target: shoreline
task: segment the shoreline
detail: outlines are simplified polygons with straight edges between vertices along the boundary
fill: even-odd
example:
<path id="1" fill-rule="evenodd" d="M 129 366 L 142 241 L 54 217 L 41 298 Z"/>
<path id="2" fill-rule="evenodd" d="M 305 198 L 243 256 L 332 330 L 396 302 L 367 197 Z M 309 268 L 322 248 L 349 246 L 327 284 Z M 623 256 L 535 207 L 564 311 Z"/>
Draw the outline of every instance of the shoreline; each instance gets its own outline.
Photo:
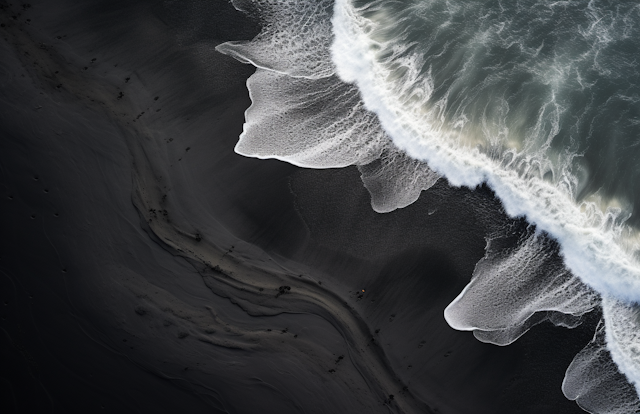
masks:
<path id="1" fill-rule="evenodd" d="M 470 334 L 448 328 L 441 312 L 466 284 L 484 250 L 486 229 L 503 219 L 502 213 L 478 213 L 478 203 L 499 210 L 499 205 L 486 188 L 474 192 L 449 187 L 443 180 L 411 206 L 387 214 L 374 213 L 357 170 L 304 170 L 279 162 L 248 159 L 232 153 L 249 99 L 243 84 L 251 69 L 213 51 L 205 60 L 221 71 L 198 88 L 198 70 L 168 35 L 158 49 L 172 58 L 173 68 L 150 60 L 156 54 L 128 45 L 125 53 L 103 36 L 104 45 L 88 53 L 71 42 L 41 50 L 37 40 L 21 39 L 19 50 L 38 60 L 33 85 L 27 80 L 3 87 L 3 149 L 4 189 L 13 199 L 3 198 L 4 224 L 10 235 L 4 243 L 2 269 L 12 279 L 16 298 L 10 302 L 27 310 L 10 314 L 2 326 L 12 339 L 24 334 L 25 340 L 4 342 L 3 349 L 14 349 L 11 360 L 33 360 L 40 368 L 44 394 L 16 381 L 14 388 L 22 407 L 46 401 L 74 412 L 106 399 L 106 409 L 148 408 L 153 400 L 158 413 L 189 407 L 189 411 L 296 412 L 300 409 L 383 413 L 403 399 L 399 385 L 392 401 L 367 383 L 344 344 L 356 328 L 335 328 L 319 310 L 278 309 L 278 301 L 297 299 L 292 292 L 278 296 L 279 281 L 260 286 L 274 295 L 208 288 L 206 280 L 223 285 L 225 279 L 182 259 L 146 231 L 144 222 L 165 211 L 170 221 L 164 240 L 183 238 L 194 248 L 205 243 L 225 254 L 245 267 L 304 274 L 300 286 L 311 286 L 323 300 L 343 301 L 374 338 L 391 369 L 417 399 L 442 412 L 465 412 L 578 413 L 583 411 L 561 394 L 560 386 L 566 367 L 593 335 L 592 320 L 572 332 L 542 324 L 506 349 L 480 343 Z M 133 165 L 149 174 L 148 187 L 158 189 L 155 204 L 138 212 L 130 201 L 135 188 Z M 61 371 L 68 383 L 87 390 L 87 398 L 76 397 L 54 382 Z M 141 142 L 152 169 L 143 168 L 130 144 Z M 162 28 L 159 18 L 139 15 L 151 34 Z M 87 62 L 96 55 L 95 74 L 88 73 L 68 56 Z M 4 73 L 19 77 L 22 67 L 6 64 Z M 57 70 L 67 78 L 62 87 L 49 75 Z M 138 19 L 116 27 L 120 31 L 137 27 Z M 39 23 L 35 16 L 23 33 L 33 32 Z M 60 47 L 60 64 L 47 56 Z M 61 316 L 47 315 L 50 308 L 61 309 Z M 140 395 L 128 392 L 143 383 Z M 138 44 L 145 45 L 149 34 L 143 34 Z M 251 284 L 266 276 L 251 276 Z M 10 372 L 25 372 L 20 364 Z M 139 62 L 127 68 L 128 58 Z M 64 221 L 52 219 L 56 211 Z M 263 383 L 248 381 L 257 376 Z"/>

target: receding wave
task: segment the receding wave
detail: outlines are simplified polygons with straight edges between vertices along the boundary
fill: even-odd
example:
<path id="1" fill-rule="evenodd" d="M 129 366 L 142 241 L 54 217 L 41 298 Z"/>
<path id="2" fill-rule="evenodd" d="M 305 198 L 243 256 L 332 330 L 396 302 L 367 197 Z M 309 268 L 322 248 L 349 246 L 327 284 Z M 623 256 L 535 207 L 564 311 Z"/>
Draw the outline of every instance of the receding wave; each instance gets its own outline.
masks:
<path id="1" fill-rule="evenodd" d="M 635 164 L 621 171 L 590 171 L 586 161 L 593 141 L 600 139 L 612 142 L 611 134 L 594 135 L 593 115 L 600 119 L 611 99 L 625 103 L 622 90 L 593 91 L 584 86 L 588 79 L 595 83 L 606 76 L 592 67 L 606 50 L 597 34 L 590 39 L 578 23 L 568 26 L 561 17 L 553 16 L 559 6 L 547 5 L 549 16 L 540 15 L 545 8 L 535 12 L 523 10 L 518 1 L 502 12 L 497 2 L 493 8 L 482 2 L 468 2 L 456 8 L 445 2 L 412 2 L 413 7 L 403 7 L 372 1 L 358 8 L 350 1 L 338 0 L 333 22 L 336 38 L 333 47 L 333 57 L 342 79 L 358 85 L 367 108 L 376 113 L 395 144 L 414 158 L 426 161 L 434 170 L 446 176 L 451 184 L 474 187 L 485 181 L 494 189 L 511 216 L 524 216 L 560 241 L 565 262 L 581 279 L 600 292 L 630 301 L 640 301 L 640 265 L 635 258 L 638 249 L 635 231 L 624 223 L 631 213 L 627 200 L 634 197 L 620 190 L 607 197 L 605 188 L 590 189 L 590 175 L 616 173 L 622 176 L 638 173 Z M 585 13 L 583 25 L 596 25 L 597 9 L 589 13 L 587 5 L 581 5 L 585 10 L 564 10 L 571 15 Z M 530 24 L 523 29 L 521 20 L 532 18 L 532 14 L 542 21 L 540 27 Z M 614 142 L 607 150 L 619 154 L 618 145 L 631 144 Z M 628 121 L 628 133 L 638 132 L 632 119 Z M 624 109 L 638 109 L 634 100 L 630 98 Z M 620 115 L 611 120 L 604 118 L 599 121 L 618 124 Z M 619 35 L 612 28 L 601 36 Z M 633 25 L 624 36 L 633 36 Z M 550 35 L 544 36 L 538 32 L 550 30 Z M 616 158 L 602 161 L 617 164 Z"/>
<path id="2" fill-rule="evenodd" d="M 259 67 L 248 83 L 252 101 L 236 151 L 244 156 L 274 158 L 309 168 L 334 168 L 357 165 L 376 211 L 386 212 L 409 205 L 443 175 L 451 185 L 474 187 L 486 182 L 500 199 L 507 213 L 536 225 L 522 232 L 512 247 L 498 247 L 506 234 L 488 235 L 487 256 L 477 265 L 472 281 L 444 313 L 447 320 L 455 329 L 470 330 L 482 341 L 506 346 L 536 324 L 546 320 L 571 329 L 591 310 L 602 307 L 606 337 L 600 334 L 597 351 L 594 344 L 577 356 L 565 379 L 565 394 L 591 412 L 624 412 L 614 399 L 598 400 L 597 408 L 587 408 L 592 395 L 576 388 L 576 373 L 599 370 L 628 385 L 640 382 L 640 360 L 635 357 L 637 340 L 633 303 L 640 302 L 640 271 L 638 235 L 639 219 L 632 214 L 640 196 L 636 183 L 640 175 L 637 160 L 640 153 L 640 71 L 636 70 L 640 49 L 639 6 L 633 2 L 594 1 L 584 2 L 518 1 L 510 2 L 405 0 L 394 2 L 377 0 L 263 1 L 235 1 L 236 7 L 257 17 L 265 29 L 254 41 L 224 43 L 217 50 Z M 608 363 L 584 365 L 593 352 L 611 354 Z"/>
<path id="3" fill-rule="evenodd" d="M 568 271 L 563 265 L 558 253 L 558 244 L 528 227 L 524 232 L 508 227 L 489 237 L 485 256 L 477 265 L 471 282 L 445 310 L 445 317 L 450 326 L 460 330 L 472 330 L 479 340 L 500 345 L 509 345 L 535 325 L 547 320 L 557 325 L 573 328 L 581 322 L 581 317 L 590 312 L 599 305 L 599 296 Z M 516 242 L 509 244 L 510 239 L 516 237 Z"/>
<path id="4" fill-rule="evenodd" d="M 619 372 L 611 357 L 606 345 L 604 325 L 601 321 L 592 340 L 574 359 L 568 368 L 562 386 L 562 391 L 568 399 L 575 400 L 581 408 L 590 413 L 622 414 L 635 413 L 640 410 L 640 404 L 634 387 L 627 382 L 625 376 Z"/>

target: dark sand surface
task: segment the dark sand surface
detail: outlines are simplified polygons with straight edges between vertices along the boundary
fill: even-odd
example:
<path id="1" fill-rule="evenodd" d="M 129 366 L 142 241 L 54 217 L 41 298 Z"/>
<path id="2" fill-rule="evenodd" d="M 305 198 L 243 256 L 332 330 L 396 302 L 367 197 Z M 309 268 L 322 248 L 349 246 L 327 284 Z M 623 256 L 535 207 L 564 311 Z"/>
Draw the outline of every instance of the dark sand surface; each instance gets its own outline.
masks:
<path id="1" fill-rule="evenodd" d="M 284 163 L 243 158 L 233 152 L 249 100 L 244 83 L 253 70 L 212 49 L 222 41 L 251 37 L 258 29 L 224 1 L 83 1 L 31 1 L 31 7 L 0 2 L 0 156 L 2 248 L 0 252 L 2 355 L 0 412 L 130 412 L 329 413 L 420 412 L 457 413 L 581 413 L 576 404 L 564 398 L 560 389 L 567 365 L 592 337 L 596 316 L 572 331 L 542 323 L 508 348 L 479 343 L 470 332 L 455 332 L 444 322 L 443 309 L 464 288 L 485 248 L 485 235 L 505 222 L 498 204 L 486 188 L 474 192 L 449 187 L 443 180 L 407 208 L 384 214 L 375 213 L 355 167 L 338 170 L 304 170 Z"/>

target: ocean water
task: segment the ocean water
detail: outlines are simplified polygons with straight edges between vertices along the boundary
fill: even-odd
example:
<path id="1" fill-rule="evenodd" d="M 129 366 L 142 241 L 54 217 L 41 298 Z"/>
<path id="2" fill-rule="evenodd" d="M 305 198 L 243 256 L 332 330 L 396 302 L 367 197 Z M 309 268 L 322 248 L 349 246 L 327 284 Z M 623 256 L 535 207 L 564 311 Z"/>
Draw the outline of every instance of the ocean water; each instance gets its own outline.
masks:
<path id="1" fill-rule="evenodd" d="M 620 387 L 618 381 L 640 386 L 640 333 L 637 320 L 640 292 L 640 186 L 640 164 L 640 4 L 630 1 L 588 1 L 324 0 L 314 1 L 240 0 L 234 5 L 259 20 L 264 30 L 251 42 L 227 42 L 217 49 L 259 68 L 247 84 L 253 103 L 235 151 L 246 156 L 279 159 L 308 168 L 336 168 L 357 164 L 376 211 L 387 212 L 407 206 L 443 176 L 451 185 L 474 188 L 486 182 L 502 202 L 506 212 L 534 225 L 521 236 L 516 249 L 499 249 L 499 240 L 511 233 L 487 235 L 487 254 L 476 268 L 473 280 L 445 311 L 445 319 L 453 328 L 472 331 L 480 341 L 508 345 L 543 319 L 569 328 L 578 324 L 582 315 L 600 307 L 603 312 L 603 329 L 567 372 L 564 393 L 590 412 L 625 412 L 638 401 L 633 386 Z M 585 371 L 599 384 L 587 389 L 576 385 Z M 614 397 L 621 389 L 627 390 L 624 398 Z"/>

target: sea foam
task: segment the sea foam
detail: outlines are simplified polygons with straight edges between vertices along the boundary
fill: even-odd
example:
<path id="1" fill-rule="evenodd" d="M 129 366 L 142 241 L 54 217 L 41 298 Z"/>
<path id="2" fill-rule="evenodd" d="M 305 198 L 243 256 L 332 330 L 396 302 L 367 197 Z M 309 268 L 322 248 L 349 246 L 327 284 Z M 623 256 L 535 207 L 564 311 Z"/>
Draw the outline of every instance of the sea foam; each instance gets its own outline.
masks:
<path id="1" fill-rule="evenodd" d="M 417 56 L 397 51 L 397 39 L 386 40 L 384 32 L 375 39 L 376 25 L 385 25 L 394 20 L 382 8 L 358 9 L 350 0 L 337 0 L 332 21 L 335 37 L 331 52 L 339 76 L 346 82 L 357 84 L 366 108 L 377 114 L 383 127 L 395 144 L 413 158 L 426 162 L 434 171 L 445 176 L 452 185 L 474 188 L 485 181 L 501 200 L 507 213 L 514 217 L 523 217 L 559 242 L 559 251 L 571 273 L 555 270 L 545 273 L 543 248 L 529 240 L 486 272 L 481 261 L 471 283 L 447 309 L 444 316 L 453 328 L 474 331 L 479 339 L 499 344 L 509 344 L 542 318 L 537 312 L 551 311 L 565 315 L 580 315 L 589 311 L 597 304 L 597 295 L 591 293 L 593 289 L 601 295 L 629 303 L 640 302 L 640 267 L 635 257 L 637 250 L 635 231 L 624 224 L 629 213 L 611 203 L 607 209 L 596 199 L 578 201 L 579 177 L 569 168 L 562 169 L 562 177 L 553 181 L 544 178 L 546 160 L 539 151 L 528 154 L 516 146 L 497 154 L 483 151 L 480 145 L 464 145 L 480 141 L 475 137 L 465 137 L 463 129 L 446 123 L 442 113 L 447 99 L 434 104 L 428 101 L 436 86 L 429 72 L 421 71 L 424 62 Z M 640 381 L 640 361 L 632 356 L 637 342 L 635 325 L 622 322 L 623 328 L 615 332 L 634 332 L 633 336 L 608 334 L 608 345 L 614 360 L 635 385 Z M 552 135 L 559 132 L 558 121 L 562 108 L 550 100 L 537 115 L 550 118 L 552 126 L 546 132 Z M 423 76 L 417 100 L 405 85 L 414 82 L 420 72 Z M 615 326 L 620 310 L 605 312 L 606 324 Z M 577 276 L 592 289 L 575 280 L 573 275 Z M 510 302 L 510 295 L 516 295 L 515 303 Z M 400 60 L 388 58 L 396 53 Z M 362 17 L 366 10 L 372 18 Z"/>
<path id="2" fill-rule="evenodd" d="M 425 164 L 409 157 L 395 146 L 382 127 L 377 116 L 365 108 L 357 86 L 342 81 L 336 76 L 330 48 L 334 36 L 330 21 L 333 10 L 333 0 L 323 0 L 315 2 L 288 0 L 284 1 L 234 1 L 236 8 L 252 15 L 263 23 L 264 30 L 250 42 L 229 42 L 219 45 L 216 49 L 237 59 L 254 65 L 259 69 L 246 83 L 253 103 L 246 113 L 246 121 L 235 151 L 241 155 L 263 159 L 274 158 L 305 168 L 338 168 L 354 165 L 359 167 L 363 181 L 372 196 L 372 207 L 379 212 L 387 212 L 409 205 L 417 199 L 421 191 L 429 189 L 440 177 Z"/>
<path id="3" fill-rule="evenodd" d="M 507 227 L 496 234 L 489 235 L 485 257 L 477 264 L 471 281 L 459 295 L 445 310 L 445 318 L 451 327 L 460 330 L 471 330 L 479 340 L 499 345 L 508 345 L 516 340 L 536 324 L 548 320 L 557 325 L 572 328 L 581 323 L 581 317 L 598 306 L 600 300 L 597 294 L 564 267 L 558 253 L 558 244 L 529 227 L 523 232 Z M 515 235 L 518 239 L 514 246 L 507 241 Z"/>
<path id="4" fill-rule="evenodd" d="M 574 189 L 569 185 L 576 180 L 567 173 L 566 182 L 555 185 L 534 174 L 522 170 L 545 160 L 518 159 L 518 154 L 508 151 L 503 158 L 496 159 L 473 147 L 459 145 L 459 132 L 451 127 L 437 125 L 440 107 L 425 108 L 424 104 L 435 87 L 428 77 L 422 80 L 424 95 L 419 101 L 406 102 L 398 93 L 391 70 L 378 62 L 376 55 L 380 45 L 366 34 L 372 30 L 370 21 L 362 18 L 349 0 L 337 0 L 333 20 L 335 39 L 331 50 L 338 74 L 344 81 L 357 84 L 366 108 L 377 114 L 383 127 L 396 145 L 412 157 L 425 162 L 435 171 L 445 176 L 452 185 L 474 188 L 484 182 L 488 183 L 502 201 L 507 213 L 512 217 L 523 216 L 559 241 L 566 265 L 587 284 L 601 293 L 632 302 L 640 302 L 640 266 L 633 256 L 636 252 L 634 244 L 629 250 L 622 237 L 626 229 L 619 224 L 620 211 L 612 208 L 603 212 L 592 203 L 575 201 Z M 405 61 L 409 71 L 417 71 L 415 62 Z"/>
<path id="5" fill-rule="evenodd" d="M 376 211 L 385 212 L 411 204 L 443 174 L 451 185 L 474 187 L 486 182 L 500 199 L 508 215 L 524 217 L 538 230 L 525 232 L 517 246 L 502 250 L 494 248 L 501 235 L 490 235 L 486 256 L 477 266 L 471 283 L 447 309 L 444 316 L 453 328 L 473 331 L 478 339 L 501 345 L 509 344 L 544 319 L 568 328 L 580 324 L 581 316 L 600 305 L 600 297 L 619 303 L 640 302 L 640 267 L 634 256 L 637 250 L 636 232 L 625 223 L 631 212 L 627 201 L 593 193 L 584 198 L 585 169 L 581 167 L 579 148 L 571 145 L 560 150 L 553 144 L 562 129 L 561 120 L 565 112 L 559 87 L 570 80 L 584 88 L 587 80 L 571 74 L 572 62 L 554 61 L 550 71 L 542 64 L 537 74 L 552 92 L 542 100 L 531 98 L 535 105 L 510 106 L 507 98 L 486 102 L 479 118 L 466 114 L 464 105 L 451 117 L 446 112 L 454 94 L 443 92 L 437 76 L 409 40 L 400 21 L 378 2 L 371 1 L 358 8 L 352 0 L 290 1 L 235 1 L 236 7 L 260 17 L 264 30 L 254 41 L 224 43 L 216 49 L 259 68 L 247 83 L 253 105 L 246 111 L 246 123 L 235 151 L 256 158 L 274 158 L 307 168 L 332 168 L 357 165 Z M 619 333 L 636 328 L 618 307 L 605 307 L 604 317 L 611 356 L 631 382 L 638 385 L 640 361 L 634 358 L 635 337 Z M 570 398 L 586 401 L 584 392 L 576 389 L 576 373 L 602 371 L 623 382 L 613 363 L 585 364 L 585 355 L 593 350 L 587 346 L 567 373 L 565 394 Z M 596 12 L 592 15 L 594 23 L 580 35 L 596 37 L 596 56 L 605 42 Z M 622 412 L 614 400 L 599 401 L 597 412 Z M 459 54 L 447 42 L 439 53 L 455 62 Z M 529 56 L 536 57 L 540 50 L 518 44 Z M 468 78 L 468 94 L 482 96 Z M 472 40 L 486 43 L 486 33 Z M 465 7 L 448 1 L 446 8 Z M 447 79 L 449 89 L 461 87 Z M 443 22 L 437 30 L 446 30 L 449 22 Z M 492 27 L 499 34 L 503 28 Z"/>
<path id="6" fill-rule="evenodd" d="M 606 345 L 604 325 L 601 321 L 592 340 L 583 350 L 578 353 L 568 368 L 562 386 L 562 391 L 567 398 L 576 401 L 579 406 L 589 413 L 608 414 L 622 414 L 635 413 L 640 410 L 640 404 L 634 386 L 629 384 L 612 359 Z"/>

